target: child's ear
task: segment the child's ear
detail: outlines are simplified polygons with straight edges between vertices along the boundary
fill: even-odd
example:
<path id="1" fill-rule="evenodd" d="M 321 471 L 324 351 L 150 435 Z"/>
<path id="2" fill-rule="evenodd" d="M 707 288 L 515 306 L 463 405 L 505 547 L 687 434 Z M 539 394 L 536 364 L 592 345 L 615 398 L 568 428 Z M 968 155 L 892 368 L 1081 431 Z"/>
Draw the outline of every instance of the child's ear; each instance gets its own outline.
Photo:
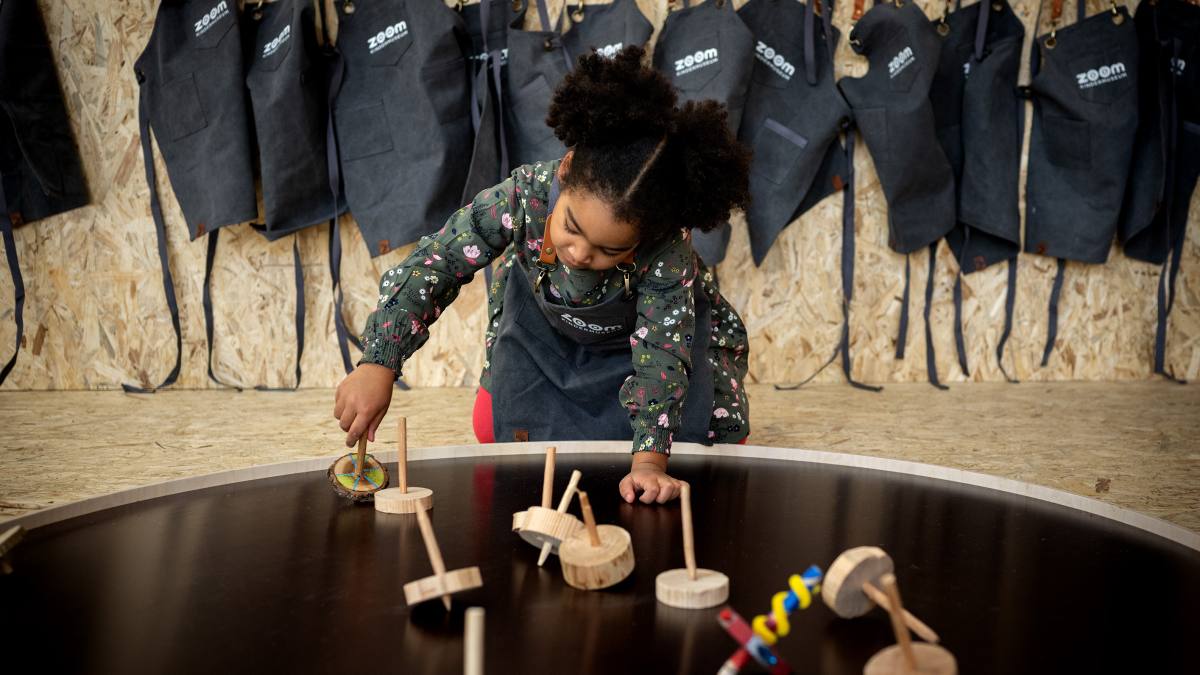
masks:
<path id="1" fill-rule="evenodd" d="M 556 173 L 560 182 L 564 182 L 570 172 L 570 167 L 573 157 L 574 150 L 572 149 L 567 151 L 561 161 Z"/>

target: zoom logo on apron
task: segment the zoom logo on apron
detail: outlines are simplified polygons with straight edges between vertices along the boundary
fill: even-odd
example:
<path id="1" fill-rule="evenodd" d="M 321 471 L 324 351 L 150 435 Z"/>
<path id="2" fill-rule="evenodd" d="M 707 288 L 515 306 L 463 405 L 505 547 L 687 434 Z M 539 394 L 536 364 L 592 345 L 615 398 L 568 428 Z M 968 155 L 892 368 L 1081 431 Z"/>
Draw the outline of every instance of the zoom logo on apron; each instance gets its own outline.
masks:
<path id="1" fill-rule="evenodd" d="M 1121 62 L 1087 70 L 1076 74 L 1077 83 L 1080 89 L 1087 89 L 1118 81 L 1128 76 L 1125 64 Z"/>
<path id="2" fill-rule="evenodd" d="M 290 37 L 291 25 L 285 25 L 279 35 L 263 46 L 262 58 L 268 57 L 275 53 L 281 46 L 289 40 Z"/>
<path id="3" fill-rule="evenodd" d="M 620 51 L 624 46 L 624 42 L 618 42 L 618 43 L 606 45 L 605 46 L 596 48 L 596 52 L 605 57 L 610 59 L 614 57 L 618 51 Z"/>
<path id="4" fill-rule="evenodd" d="M 622 330 L 623 326 L 619 324 L 617 325 L 603 326 L 593 323 L 589 323 L 575 317 L 568 313 L 563 313 L 559 317 L 564 321 L 577 329 L 600 335 L 605 335 L 614 333 Z"/>
<path id="5" fill-rule="evenodd" d="M 705 67 L 717 64 L 719 61 L 719 52 L 717 48 L 699 49 L 694 54 L 675 60 L 675 76 L 677 77 L 691 73 Z"/>
<path id="6" fill-rule="evenodd" d="M 204 34 L 218 22 L 229 15 L 228 0 L 222 0 L 199 19 L 195 21 L 194 28 L 194 33 L 197 38 Z"/>
<path id="7" fill-rule="evenodd" d="M 374 35 L 368 38 L 368 48 L 370 54 L 375 54 L 390 45 L 406 37 L 409 33 L 406 21 L 399 21 Z"/>
<path id="8" fill-rule="evenodd" d="M 912 47 L 906 47 L 890 60 L 888 67 L 889 71 L 889 78 L 894 78 L 910 65 L 916 61 Z"/>
<path id="9" fill-rule="evenodd" d="M 1172 57 L 1170 60 L 1170 69 L 1172 73 L 1177 76 L 1182 76 L 1186 68 L 1186 61 L 1180 58 Z"/>
<path id="10" fill-rule="evenodd" d="M 765 64 L 777 75 L 786 81 L 790 81 L 795 72 L 795 67 L 773 48 L 760 40 L 756 43 L 756 58 Z"/>

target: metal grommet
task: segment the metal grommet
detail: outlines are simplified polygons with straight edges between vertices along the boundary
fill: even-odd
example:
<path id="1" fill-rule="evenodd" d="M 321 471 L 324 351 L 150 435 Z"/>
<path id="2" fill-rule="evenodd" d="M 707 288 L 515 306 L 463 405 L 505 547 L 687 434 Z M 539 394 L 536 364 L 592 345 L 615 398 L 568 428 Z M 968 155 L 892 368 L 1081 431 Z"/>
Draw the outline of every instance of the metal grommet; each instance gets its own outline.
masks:
<path id="1" fill-rule="evenodd" d="M 950 32 L 950 28 L 948 24 L 943 20 L 938 23 L 937 27 L 937 31 L 939 35 L 943 37 L 947 36 Z"/>
<path id="2" fill-rule="evenodd" d="M 1056 37 L 1052 34 L 1051 36 L 1046 39 L 1044 43 L 1044 47 L 1051 50 L 1055 48 L 1057 43 Z"/>
<path id="3" fill-rule="evenodd" d="M 861 41 L 857 38 L 851 37 L 849 41 L 852 46 L 855 47 L 861 47 L 862 45 Z"/>
<path id="4" fill-rule="evenodd" d="M 355 11 L 355 6 L 353 0 L 346 0 L 343 7 L 344 14 L 353 14 Z"/>
<path id="5" fill-rule="evenodd" d="M 991 6 L 992 10 L 998 12 L 1002 11 L 1003 9 L 1003 4 L 998 2 L 991 4 Z"/>
<path id="6" fill-rule="evenodd" d="M 546 37 L 543 42 L 543 47 L 545 51 L 549 51 L 553 50 L 554 46 L 552 38 Z"/>
<path id="7" fill-rule="evenodd" d="M 573 11 L 571 15 L 572 21 L 578 23 L 583 21 L 585 17 L 585 14 L 582 3 L 581 3 L 577 9 Z"/>
<path id="8" fill-rule="evenodd" d="M 1112 21 L 1114 25 L 1119 25 L 1123 24 L 1124 16 L 1118 13 L 1114 13 L 1112 17 Z"/>
<path id="9" fill-rule="evenodd" d="M 522 8 L 522 0 L 512 0 L 511 7 L 512 12 L 519 12 Z"/>

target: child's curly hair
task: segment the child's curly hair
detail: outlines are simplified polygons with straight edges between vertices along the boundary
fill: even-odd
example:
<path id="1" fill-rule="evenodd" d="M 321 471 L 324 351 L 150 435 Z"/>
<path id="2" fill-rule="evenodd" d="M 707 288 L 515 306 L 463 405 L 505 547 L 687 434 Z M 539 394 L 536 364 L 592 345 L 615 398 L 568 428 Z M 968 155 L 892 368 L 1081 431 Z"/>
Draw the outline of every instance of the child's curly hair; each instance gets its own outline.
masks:
<path id="1" fill-rule="evenodd" d="M 644 240 L 656 241 L 685 226 L 707 231 L 727 222 L 731 209 L 747 207 L 750 198 L 748 184 L 750 153 L 727 128 L 727 110 L 715 101 L 689 102 L 677 107 L 677 90 L 661 73 L 642 64 L 643 49 L 630 45 L 610 59 L 596 53 L 582 56 L 554 93 L 546 122 L 574 154 L 569 175 L 563 185 L 585 190 L 611 203 L 616 217 L 637 227 Z"/>

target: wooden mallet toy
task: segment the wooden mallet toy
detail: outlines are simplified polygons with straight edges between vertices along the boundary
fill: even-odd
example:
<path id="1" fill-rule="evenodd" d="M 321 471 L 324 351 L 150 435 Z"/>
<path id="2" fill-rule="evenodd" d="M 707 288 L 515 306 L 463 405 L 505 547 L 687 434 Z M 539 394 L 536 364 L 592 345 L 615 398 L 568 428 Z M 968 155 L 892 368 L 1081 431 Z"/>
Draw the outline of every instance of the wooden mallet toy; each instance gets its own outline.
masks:
<path id="1" fill-rule="evenodd" d="M 423 508 L 416 511 L 419 527 L 434 574 L 405 584 L 403 588 L 407 604 L 412 606 L 440 596 L 444 606 L 448 611 L 451 605 L 450 598 L 452 594 L 474 589 L 482 586 L 481 574 L 477 566 L 447 571 L 427 513 Z"/>
<path id="2" fill-rule="evenodd" d="M 533 546 L 540 548 L 541 552 L 538 561 L 538 566 L 542 566 L 552 552 L 557 554 L 561 543 L 583 529 L 583 524 L 578 518 L 566 512 L 577 488 L 581 475 L 580 470 L 573 470 L 568 485 L 561 498 L 557 510 L 539 506 L 531 507 L 526 513 L 519 535 Z"/>
<path id="3" fill-rule="evenodd" d="M 613 525 L 597 525 L 586 492 L 577 491 L 584 518 L 585 530 L 577 533 L 561 543 L 558 553 L 564 579 L 572 587 L 584 590 L 595 590 L 610 587 L 625 579 L 633 571 L 635 563 L 630 534 L 623 528 Z"/>
<path id="4" fill-rule="evenodd" d="M 398 452 L 398 487 L 382 489 L 375 493 L 374 503 L 377 511 L 394 514 L 410 514 L 420 510 L 426 510 L 432 507 L 433 494 L 431 490 L 421 487 L 412 487 L 408 486 L 407 461 L 407 428 L 405 416 L 398 419 L 399 427 Z"/>
<path id="5" fill-rule="evenodd" d="M 556 456 L 556 447 L 551 446 L 546 448 L 546 455 L 544 465 L 543 487 L 541 499 L 541 507 L 548 509 L 552 507 L 552 495 Z M 523 527 L 528 510 L 513 513 L 512 532 L 518 532 Z"/>
<path id="6" fill-rule="evenodd" d="M 331 466 L 327 474 L 334 489 L 338 494 L 356 502 L 370 501 L 378 491 L 386 487 L 389 478 L 386 468 L 373 456 L 366 452 L 367 438 L 365 432 L 359 439 L 356 453 L 349 453 L 338 458 Z"/>
<path id="7" fill-rule="evenodd" d="M 698 609 L 712 607 L 725 602 L 728 597 L 729 587 L 728 577 L 722 573 L 696 567 L 692 518 L 690 499 L 690 485 L 685 481 L 682 485 L 681 504 L 683 531 L 683 541 L 686 569 L 674 569 L 662 572 L 656 578 L 656 596 L 658 601 L 669 606 L 687 609 Z"/>
<path id="8" fill-rule="evenodd" d="M 8 557 L 12 550 L 23 539 L 25 532 L 24 528 L 20 526 L 15 526 L 8 529 L 2 534 L 0 534 L 0 573 L 7 575 L 12 573 L 13 569 Z"/>
<path id="9" fill-rule="evenodd" d="M 838 556 L 826 573 L 821 594 L 825 604 L 841 618 L 854 618 L 864 615 L 877 605 L 890 612 L 891 608 L 889 597 L 878 586 L 884 575 L 894 573 L 894 564 L 889 555 L 878 547 L 865 546 L 849 549 Z M 936 643 L 940 640 L 938 635 L 924 623 L 906 610 L 900 610 L 903 621 L 911 630 L 927 642 Z"/>
<path id="10" fill-rule="evenodd" d="M 864 666 L 864 675 L 957 675 L 957 667 L 955 658 L 951 653 L 939 645 L 922 642 L 913 643 L 903 619 L 903 608 L 895 577 L 892 573 L 886 573 L 880 581 L 884 588 L 889 601 L 889 612 L 897 643 L 875 654 Z"/>

